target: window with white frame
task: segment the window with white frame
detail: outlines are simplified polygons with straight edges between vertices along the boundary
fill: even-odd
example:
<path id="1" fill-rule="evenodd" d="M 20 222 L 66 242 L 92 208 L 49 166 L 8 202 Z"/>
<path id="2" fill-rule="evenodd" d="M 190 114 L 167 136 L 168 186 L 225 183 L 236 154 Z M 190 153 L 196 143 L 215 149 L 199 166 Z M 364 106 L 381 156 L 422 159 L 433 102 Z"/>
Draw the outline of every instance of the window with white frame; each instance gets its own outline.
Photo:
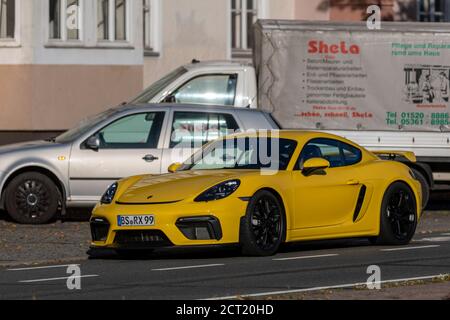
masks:
<path id="1" fill-rule="evenodd" d="M 444 22 L 449 21 L 449 16 L 448 12 L 450 8 L 449 8 L 446 0 L 417 0 L 418 16 L 418 20 L 422 22 Z"/>
<path id="2" fill-rule="evenodd" d="M 128 13 L 128 0 L 97 0 L 97 39 L 100 41 L 124 41 L 128 40 L 128 23 L 127 19 Z"/>
<path id="3" fill-rule="evenodd" d="M 49 0 L 49 39 L 52 40 L 73 41 L 80 40 L 80 35 L 81 21 L 80 10 L 81 0 Z"/>
<path id="4" fill-rule="evenodd" d="M 16 15 L 15 11 L 16 9 L 15 4 L 15 0 L 0 0 L 0 39 L 15 39 L 15 15 Z"/>
<path id="5" fill-rule="evenodd" d="M 261 15 L 262 0 L 231 0 L 231 46 L 233 54 L 246 53 L 250 52 L 254 45 L 253 25 Z"/>
<path id="6" fill-rule="evenodd" d="M 144 50 L 146 53 L 159 52 L 159 47 L 158 42 L 159 36 L 158 32 L 159 26 L 159 0 L 143 0 L 143 40 Z"/>

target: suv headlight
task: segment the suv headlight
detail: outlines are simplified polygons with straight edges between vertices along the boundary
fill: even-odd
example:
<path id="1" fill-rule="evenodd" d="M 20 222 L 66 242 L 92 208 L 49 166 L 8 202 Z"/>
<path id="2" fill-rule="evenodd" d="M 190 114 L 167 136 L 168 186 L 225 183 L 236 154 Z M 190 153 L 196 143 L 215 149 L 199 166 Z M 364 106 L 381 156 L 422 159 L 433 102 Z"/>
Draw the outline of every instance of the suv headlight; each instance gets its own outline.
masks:
<path id="1" fill-rule="evenodd" d="M 104 204 L 111 204 L 114 198 L 118 187 L 118 183 L 114 183 L 108 188 L 104 194 L 101 199 L 101 203 Z"/>
<path id="2" fill-rule="evenodd" d="M 239 187 L 242 181 L 238 180 L 231 180 L 229 181 L 223 182 L 211 188 L 204 192 L 195 199 L 195 202 L 206 202 L 218 200 L 223 199 L 229 196 L 235 192 Z"/>

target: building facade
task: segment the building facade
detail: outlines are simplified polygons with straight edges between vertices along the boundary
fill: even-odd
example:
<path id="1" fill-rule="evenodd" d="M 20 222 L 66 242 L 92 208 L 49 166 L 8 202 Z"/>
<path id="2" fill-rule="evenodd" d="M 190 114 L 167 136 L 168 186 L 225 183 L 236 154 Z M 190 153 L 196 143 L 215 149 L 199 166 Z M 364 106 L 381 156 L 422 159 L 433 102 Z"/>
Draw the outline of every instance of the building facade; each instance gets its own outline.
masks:
<path id="1" fill-rule="evenodd" d="M 361 20 L 367 18 L 366 7 L 374 3 L 381 7 L 383 20 L 412 21 L 450 21 L 450 1 L 440 0 L 223 0 L 0 0 L 0 144 L 13 141 L 38 137 L 67 129 L 85 117 L 130 99 L 145 87 L 175 68 L 192 60 L 250 59 L 253 42 L 252 24 L 258 19 Z"/>

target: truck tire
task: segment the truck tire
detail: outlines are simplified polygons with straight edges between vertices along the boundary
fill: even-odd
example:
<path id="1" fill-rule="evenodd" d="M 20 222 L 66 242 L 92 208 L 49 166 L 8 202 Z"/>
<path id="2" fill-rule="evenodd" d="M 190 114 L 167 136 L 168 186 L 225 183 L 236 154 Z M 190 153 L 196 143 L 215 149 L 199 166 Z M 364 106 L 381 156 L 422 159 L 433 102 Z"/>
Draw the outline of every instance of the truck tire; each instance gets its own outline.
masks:
<path id="1" fill-rule="evenodd" d="M 240 243 L 243 255 L 256 256 L 270 256 L 275 254 L 285 239 L 286 226 L 284 208 L 279 199 L 271 191 L 261 190 L 256 193 L 251 199 L 248 205 L 246 215 L 241 219 L 240 234 Z"/>
<path id="2" fill-rule="evenodd" d="M 422 209 L 425 209 L 426 205 L 427 206 L 430 196 L 430 187 L 427 180 L 423 174 L 419 171 L 417 169 L 411 168 L 411 169 L 416 177 L 416 178 L 420 183 L 422 187 Z"/>
<path id="3" fill-rule="evenodd" d="M 394 182 L 386 191 L 382 201 L 380 217 L 380 233 L 378 237 L 370 239 L 372 243 L 383 245 L 405 245 L 409 243 L 414 235 L 417 225 L 417 213 L 416 200 L 412 191 L 409 186 L 402 182 Z"/>
<path id="4" fill-rule="evenodd" d="M 5 203 L 7 212 L 12 219 L 17 222 L 23 224 L 31 224 L 35 225 L 47 223 L 56 217 L 59 205 L 60 198 L 60 194 L 58 189 L 54 182 L 47 176 L 37 172 L 27 172 L 17 175 L 8 185 L 5 192 Z"/>

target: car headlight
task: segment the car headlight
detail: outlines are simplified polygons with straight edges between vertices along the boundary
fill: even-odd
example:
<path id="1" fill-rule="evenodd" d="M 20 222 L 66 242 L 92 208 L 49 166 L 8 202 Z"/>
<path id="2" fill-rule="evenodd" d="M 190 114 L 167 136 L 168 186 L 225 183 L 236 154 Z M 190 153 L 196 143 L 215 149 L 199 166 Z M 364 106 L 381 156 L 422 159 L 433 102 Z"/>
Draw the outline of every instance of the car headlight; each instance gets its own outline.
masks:
<path id="1" fill-rule="evenodd" d="M 204 192 L 195 199 L 195 202 L 206 202 L 218 200 L 223 199 L 229 196 L 235 192 L 239 187 L 242 181 L 238 180 L 231 180 L 229 181 L 223 182 L 211 188 Z"/>
<path id="2" fill-rule="evenodd" d="M 104 194 L 101 199 L 101 203 L 104 204 L 111 204 L 114 198 L 118 187 L 118 183 L 114 183 L 108 188 Z"/>

